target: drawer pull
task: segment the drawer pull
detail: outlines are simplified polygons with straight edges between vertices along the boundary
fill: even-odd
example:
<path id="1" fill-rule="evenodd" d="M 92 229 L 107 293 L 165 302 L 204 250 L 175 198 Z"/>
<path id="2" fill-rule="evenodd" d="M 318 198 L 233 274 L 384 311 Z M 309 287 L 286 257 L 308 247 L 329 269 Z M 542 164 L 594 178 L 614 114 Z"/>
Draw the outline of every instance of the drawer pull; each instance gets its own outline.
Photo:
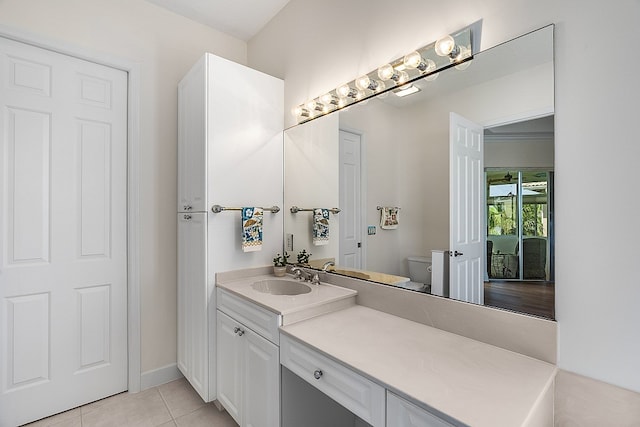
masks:
<path id="1" fill-rule="evenodd" d="M 323 373 L 320 369 L 318 369 L 314 371 L 314 375 L 313 373 L 315 379 L 320 379 L 322 377 Z"/>
<path id="2" fill-rule="evenodd" d="M 234 330 L 234 334 L 235 332 L 238 336 L 242 336 L 245 332 L 245 331 L 238 327 L 235 327 Z"/>

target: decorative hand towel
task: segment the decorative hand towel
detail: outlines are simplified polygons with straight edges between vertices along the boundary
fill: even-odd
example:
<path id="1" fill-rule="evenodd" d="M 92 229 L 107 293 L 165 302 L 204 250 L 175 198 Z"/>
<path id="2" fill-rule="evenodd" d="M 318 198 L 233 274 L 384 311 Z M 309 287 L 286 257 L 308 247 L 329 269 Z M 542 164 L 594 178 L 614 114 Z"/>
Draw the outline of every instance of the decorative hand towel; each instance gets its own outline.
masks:
<path id="1" fill-rule="evenodd" d="M 317 208 L 313 210 L 313 244 L 317 246 L 326 245 L 329 243 L 329 209 Z"/>
<path id="2" fill-rule="evenodd" d="M 260 251 L 262 249 L 263 231 L 263 209 L 258 207 L 242 207 L 242 248 L 244 252 Z"/>
<path id="3" fill-rule="evenodd" d="M 396 207 L 384 207 L 381 209 L 380 226 L 383 229 L 394 229 L 398 228 L 399 220 L 399 209 Z"/>

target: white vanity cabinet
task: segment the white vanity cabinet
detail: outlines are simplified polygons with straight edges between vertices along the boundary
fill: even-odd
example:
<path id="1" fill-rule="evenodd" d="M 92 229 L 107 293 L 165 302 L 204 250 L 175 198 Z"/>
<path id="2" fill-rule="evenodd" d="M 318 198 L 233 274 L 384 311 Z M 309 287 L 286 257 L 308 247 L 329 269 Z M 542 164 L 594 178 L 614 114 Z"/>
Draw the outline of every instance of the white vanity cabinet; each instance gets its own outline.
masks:
<path id="1" fill-rule="evenodd" d="M 218 288 L 217 333 L 217 355 L 218 365 L 217 382 L 218 400 L 241 427 L 278 427 L 280 423 L 280 374 L 279 349 L 276 343 L 267 339 L 276 336 L 280 317 Z"/>
<path id="2" fill-rule="evenodd" d="M 381 386 L 366 378 L 356 372 L 285 335 L 281 335 L 281 364 L 366 422 L 375 427 L 385 427 L 385 389 Z"/>
<path id="3" fill-rule="evenodd" d="M 423 409 L 387 390 L 387 426 L 400 427 L 452 427 L 452 424 L 448 423 Z"/>

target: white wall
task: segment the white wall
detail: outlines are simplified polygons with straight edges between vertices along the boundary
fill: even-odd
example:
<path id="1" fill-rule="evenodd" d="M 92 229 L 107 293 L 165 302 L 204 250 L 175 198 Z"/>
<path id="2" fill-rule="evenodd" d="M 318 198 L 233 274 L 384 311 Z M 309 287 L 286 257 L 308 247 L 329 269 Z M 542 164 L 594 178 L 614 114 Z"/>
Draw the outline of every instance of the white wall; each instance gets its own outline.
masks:
<path id="1" fill-rule="evenodd" d="M 140 130 L 140 277 L 142 305 L 141 309 L 142 371 L 150 371 L 176 363 L 176 223 L 175 219 L 177 151 L 177 82 L 206 50 L 240 63 L 246 63 L 246 43 L 166 11 L 142 0 L 4 0 L 0 3 L 0 24 L 25 32 L 82 48 L 88 51 L 112 56 L 138 63 L 141 71 Z"/>
<path id="2" fill-rule="evenodd" d="M 315 247 L 312 242 L 312 212 L 299 212 L 295 214 L 290 212 L 291 205 L 301 208 L 333 208 L 339 206 L 339 132 L 337 115 L 329 115 L 310 122 L 305 126 L 296 127 L 285 131 L 284 142 L 285 162 L 285 206 L 283 215 L 285 219 L 285 233 L 294 235 L 290 262 L 296 262 L 296 255 L 303 249 L 312 254 L 311 260 L 330 258 L 337 260 L 339 256 L 339 216 L 330 213 L 329 244 Z"/>
<path id="3" fill-rule="evenodd" d="M 394 2 L 392 11 L 384 2 L 327 0 L 320 2 L 308 0 L 293 0 L 248 45 L 249 65 L 285 80 L 285 110 L 374 68 L 446 33 L 483 18 L 482 50 L 550 23 L 556 23 L 555 55 L 556 131 L 555 164 L 556 178 L 556 312 L 559 325 L 559 367 L 640 392 L 640 370 L 636 369 L 640 354 L 640 287 L 638 283 L 640 265 L 637 261 L 638 228 L 634 197 L 637 166 L 640 150 L 633 124 L 640 114 L 640 89 L 636 77 L 640 56 L 629 53 L 640 43 L 637 21 L 640 14 L 640 3 L 636 0 L 618 0 L 614 3 L 546 0 L 534 1 L 487 0 L 480 2 L 453 0 L 446 3 L 420 0 L 401 0 Z M 625 208 L 616 210 L 616 219 L 606 217 L 608 210 L 592 203 L 593 194 L 606 195 L 607 200 L 620 201 Z M 293 117 L 287 116 L 288 124 L 293 124 Z M 605 177 L 616 177 L 614 184 Z"/>
<path id="4" fill-rule="evenodd" d="M 553 168 L 554 164 L 554 142 L 553 138 L 537 139 L 500 140 L 488 141 L 485 137 L 485 168 L 535 168 Z"/>

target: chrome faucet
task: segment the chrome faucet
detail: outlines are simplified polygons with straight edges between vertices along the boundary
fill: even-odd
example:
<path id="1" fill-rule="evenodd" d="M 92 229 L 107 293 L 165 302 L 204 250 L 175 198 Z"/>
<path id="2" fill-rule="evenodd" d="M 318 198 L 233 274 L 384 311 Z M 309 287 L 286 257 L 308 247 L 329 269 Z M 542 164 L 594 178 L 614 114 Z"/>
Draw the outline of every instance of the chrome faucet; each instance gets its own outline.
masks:
<path id="1" fill-rule="evenodd" d="M 335 266 L 335 262 L 333 261 L 328 261 L 326 262 L 325 262 L 322 268 L 323 273 L 324 272 L 327 272 L 329 267 L 334 266 Z"/>
<path id="2" fill-rule="evenodd" d="M 309 272 L 299 267 L 293 267 L 290 272 L 294 274 L 295 279 L 308 281 L 312 284 L 319 285 L 320 281 L 319 275 L 316 273 Z"/>
<path id="3" fill-rule="evenodd" d="M 309 278 L 308 273 L 299 267 L 292 267 L 291 269 L 291 273 L 294 274 L 294 278 L 298 280 L 308 280 Z"/>

